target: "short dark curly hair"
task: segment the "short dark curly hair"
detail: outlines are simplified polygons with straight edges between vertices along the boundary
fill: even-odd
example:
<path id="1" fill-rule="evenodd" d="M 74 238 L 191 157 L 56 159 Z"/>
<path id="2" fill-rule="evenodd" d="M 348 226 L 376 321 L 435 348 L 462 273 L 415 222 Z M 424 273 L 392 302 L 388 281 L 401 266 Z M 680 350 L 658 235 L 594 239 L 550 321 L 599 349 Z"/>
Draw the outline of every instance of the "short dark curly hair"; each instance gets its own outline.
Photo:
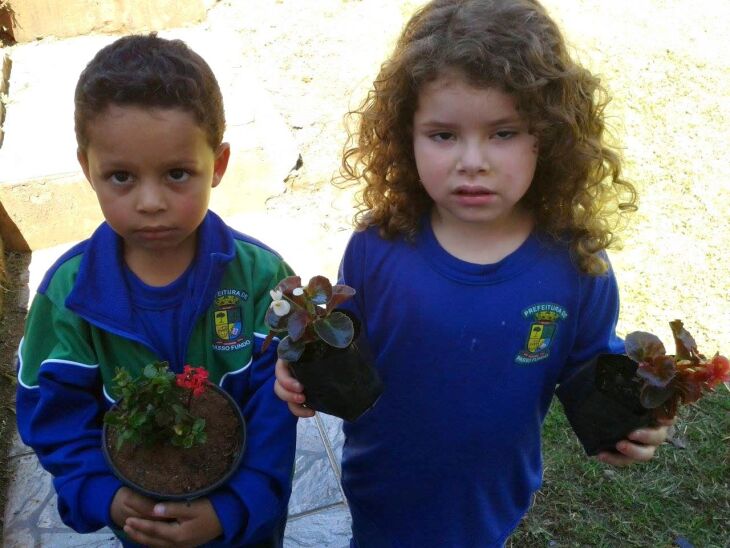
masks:
<path id="1" fill-rule="evenodd" d="M 180 40 L 167 40 L 153 33 L 146 35 L 131 35 L 120 38 L 100 50 L 81 73 L 75 91 L 75 129 L 78 146 L 84 152 L 89 143 L 87 128 L 90 121 L 111 105 L 157 108 L 178 108 L 192 113 L 200 126 L 206 133 L 208 142 L 214 150 L 221 144 L 225 128 L 225 119 L 221 89 L 211 69 L 204 59 Z"/>
<path id="2" fill-rule="evenodd" d="M 515 97 L 518 108 L 538 141 L 538 157 L 535 175 L 522 203 L 532 212 L 537 228 L 568 242 L 581 270 L 598 275 L 608 267 L 602 253 L 614 240 L 615 222 L 621 212 L 635 210 L 636 190 L 621 174 L 620 155 L 605 142 L 604 110 L 609 100 L 598 79 L 571 58 L 560 30 L 537 0 L 433 0 L 414 14 L 403 31 L 390 58 L 382 66 L 370 92 L 360 108 L 348 113 L 354 124 L 344 151 L 340 184 L 365 182 L 356 224 L 359 229 L 377 225 L 385 238 L 401 234 L 413 239 L 418 229 L 420 218 L 432 207 L 432 201 L 420 183 L 413 150 L 413 121 L 420 91 L 425 85 L 441 77 L 454 75 L 479 88 L 495 87 Z"/>

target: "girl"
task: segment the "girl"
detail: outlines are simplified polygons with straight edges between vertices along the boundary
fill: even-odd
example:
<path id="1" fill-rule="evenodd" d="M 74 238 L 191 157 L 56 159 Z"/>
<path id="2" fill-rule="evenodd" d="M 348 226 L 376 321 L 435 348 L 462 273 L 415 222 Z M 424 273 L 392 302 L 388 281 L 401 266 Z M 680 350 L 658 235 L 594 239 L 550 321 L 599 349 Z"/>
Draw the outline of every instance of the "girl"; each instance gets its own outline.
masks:
<path id="1" fill-rule="evenodd" d="M 351 310 L 361 319 L 386 388 L 378 404 L 356 422 L 346 424 L 341 477 L 353 517 L 353 546 L 368 548 L 384 546 L 502 546 L 526 511 L 541 481 L 540 429 L 557 385 L 582 363 L 602 352 L 623 352 L 623 342 L 614 334 L 618 313 L 618 288 L 605 251 L 613 241 L 613 214 L 635 209 L 635 189 L 622 177 L 618 155 L 604 143 L 604 95 L 598 79 L 571 59 L 559 29 L 536 0 L 433 0 L 413 16 L 359 111 L 359 129 L 343 160 L 345 180 L 366 182 L 355 233 L 345 250 L 340 281 L 357 289 Z M 598 459 L 616 465 L 648 460 L 666 436 L 666 425 L 636 431 Z M 299 417 L 311 416 L 300 387 L 282 362 L 278 363 L 276 392 Z"/>

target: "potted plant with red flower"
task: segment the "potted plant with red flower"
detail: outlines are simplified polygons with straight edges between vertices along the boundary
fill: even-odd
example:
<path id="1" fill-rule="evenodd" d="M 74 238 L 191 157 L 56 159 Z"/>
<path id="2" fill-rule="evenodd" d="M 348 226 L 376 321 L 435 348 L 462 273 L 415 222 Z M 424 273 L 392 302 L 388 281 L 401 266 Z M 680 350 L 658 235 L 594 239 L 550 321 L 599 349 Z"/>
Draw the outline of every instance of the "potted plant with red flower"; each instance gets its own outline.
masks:
<path id="1" fill-rule="evenodd" d="M 314 276 L 305 287 L 298 276 L 290 276 L 281 281 L 271 293 L 272 302 L 264 319 L 270 330 L 263 347 L 267 348 L 274 336 L 286 333 L 278 345 L 278 356 L 289 363 L 292 374 L 303 385 L 308 407 L 351 421 L 355 420 L 375 404 L 383 389 L 383 384 L 372 363 L 365 339 L 361 334 L 358 320 L 338 307 L 356 293 L 352 287 L 340 284 L 334 285 L 324 276 Z"/>
<path id="2" fill-rule="evenodd" d="M 588 455 L 614 450 L 615 444 L 637 428 L 656 424 L 657 419 L 674 419 L 681 404 L 692 404 L 723 383 L 730 390 L 730 361 L 718 353 L 709 359 L 700 353 L 694 339 L 679 320 L 670 322 L 676 349 L 674 355 L 667 355 L 662 341 L 654 334 L 638 331 L 629 334 L 625 340 L 626 354 L 602 354 L 584 365 L 569 379 L 558 387 L 557 392 L 570 423 Z"/>
<path id="3" fill-rule="evenodd" d="M 114 381 L 114 389 L 119 398 L 116 404 L 105 414 L 102 438 L 102 446 L 106 460 L 116 475 L 129 487 L 156 500 L 191 500 L 205 495 L 225 482 L 237 468 L 243 455 L 245 443 L 245 423 L 239 408 L 229 394 L 208 380 L 208 372 L 203 368 L 186 365 L 183 372 L 177 375 L 169 371 L 167 362 L 156 362 L 147 365 L 140 377 L 133 378 L 127 370 L 118 369 Z"/>

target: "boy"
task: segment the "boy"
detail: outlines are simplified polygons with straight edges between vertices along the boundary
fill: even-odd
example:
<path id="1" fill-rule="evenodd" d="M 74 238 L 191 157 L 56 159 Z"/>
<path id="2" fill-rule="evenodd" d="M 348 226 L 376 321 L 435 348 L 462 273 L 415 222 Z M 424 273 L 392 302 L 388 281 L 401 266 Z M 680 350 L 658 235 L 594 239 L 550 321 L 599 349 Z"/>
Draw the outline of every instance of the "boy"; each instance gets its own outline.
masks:
<path id="1" fill-rule="evenodd" d="M 211 189 L 219 184 L 227 166 L 231 149 L 222 141 L 225 124 L 221 92 L 209 65 L 182 42 L 151 36 L 126 36 L 99 51 L 79 77 L 75 95 L 75 127 L 78 145 L 78 160 L 99 201 L 105 220 L 90 238 L 71 249 L 48 271 L 30 310 L 19 352 L 17 414 L 21 439 L 35 450 L 43 466 L 53 474 L 62 521 L 80 533 L 109 526 L 140 544 L 158 546 L 181 545 L 280 546 L 293 471 L 296 420 L 272 392 L 276 348 L 261 353 L 263 319 L 270 301 L 269 290 L 292 270 L 268 247 L 230 229 L 207 208 Z M 225 486 L 191 503 L 159 503 L 122 486 L 104 462 L 100 444 L 103 412 L 113 403 L 108 394 L 115 368 L 124 366 L 136 377 L 150 361 L 165 360 L 178 373 L 185 364 L 204 365 L 212 381 L 220 384 L 239 402 L 247 423 L 247 450 L 239 469 Z"/>

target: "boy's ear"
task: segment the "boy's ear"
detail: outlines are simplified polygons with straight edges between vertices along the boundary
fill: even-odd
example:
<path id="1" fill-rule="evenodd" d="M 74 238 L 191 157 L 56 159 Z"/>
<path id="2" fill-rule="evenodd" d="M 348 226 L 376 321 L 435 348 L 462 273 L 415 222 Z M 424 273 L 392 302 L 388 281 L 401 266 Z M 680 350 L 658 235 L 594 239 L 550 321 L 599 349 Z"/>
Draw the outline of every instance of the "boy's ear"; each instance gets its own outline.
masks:
<path id="1" fill-rule="evenodd" d="M 216 151 L 215 156 L 213 177 L 212 184 L 212 188 L 218 186 L 227 168 L 230 156 L 230 145 L 227 143 L 221 143 Z"/>
<path id="2" fill-rule="evenodd" d="M 93 184 L 90 177 L 88 159 L 86 153 L 79 148 L 77 148 L 77 159 L 80 165 L 85 176 L 89 182 L 93 189 Z"/>

